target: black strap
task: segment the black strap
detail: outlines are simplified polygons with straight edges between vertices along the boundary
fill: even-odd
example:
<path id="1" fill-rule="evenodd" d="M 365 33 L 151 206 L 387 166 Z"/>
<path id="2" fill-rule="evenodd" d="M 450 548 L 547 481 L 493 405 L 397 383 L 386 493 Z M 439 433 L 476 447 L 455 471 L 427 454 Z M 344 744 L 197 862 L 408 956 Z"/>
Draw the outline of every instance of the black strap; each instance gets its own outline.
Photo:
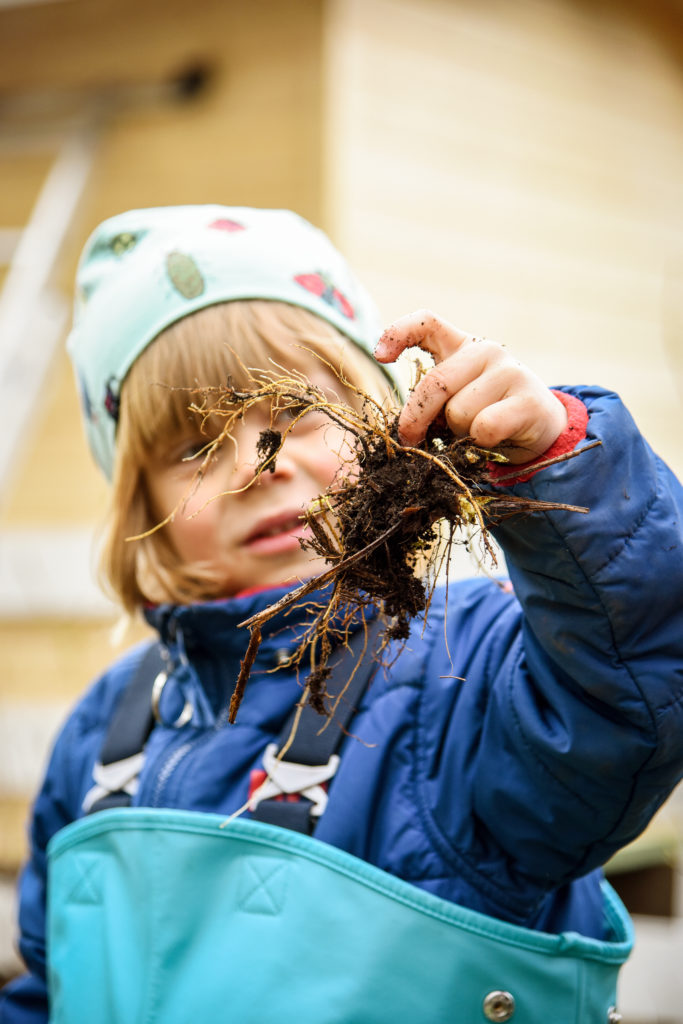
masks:
<path id="1" fill-rule="evenodd" d="M 126 688 L 112 718 L 101 753 L 100 762 L 105 765 L 119 761 L 142 751 L 154 725 L 151 700 L 153 684 L 158 674 L 166 669 L 166 664 L 162 656 L 162 645 L 158 642 L 153 642 L 146 650 L 131 681 Z"/>
<path id="2" fill-rule="evenodd" d="M 346 689 L 336 706 L 333 719 L 324 730 L 325 720 L 309 705 L 293 709 L 278 739 L 277 748 L 282 749 L 288 742 L 296 723 L 294 737 L 282 760 L 307 765 L 325 765 L 342 744 L 359 703 L 376 666 L 373 657 L 381 623 L 376 619 L 365 629 L 358 629 L 333 666 L 326 687 L 331 703 Z M 155 724 L 152 708 L 152 689 L 157 675 L 166 669 L 161 643 L 154 642 L 147 648 L 135 672 L 123 693 L 112 718 L 101 751 L 100 762 L 103 766 L 112 765 L 141 753 Z M 251 814 L 255 819 L 312 834 L 317 822 L 310 814 L 312 803 L 305 798 L 297 802 L 283 802 L 273 799 L 263 800 Z M 89 807 L 87 813 L 131 805 L 131 796 L 122 789 L 102 796 Z"/>
<path id="3" fill-rule="evenodd" d="M 324 729 L 325 719 L 308 704 L 302 709 L 294 737 L 283 759 L 293 762 L 310 765 L 325 764 L 341 745 L 349 725 L 354 716 L 376 666 L 373 656 L 380 629 L 380 621 L 376 619 L 364 629 L 358 629 L 331 666 L 331 674 L 326 684 L 329 703 L 333 706 L 340 694 L 345 690 L 334 711 L 333 721 Z M 278 749 L 282 748 L 290 738 L 297 711 L 295 707 L 279 738 Z"/>
<path id="4" fill-rule="evenodd" d="M 294 802 L 282 801 L 275 799 L 263 800 L 252 813 L 252 819 L 268 824 L 274 825 L 294 831 L 312 835 L 317 824 L 311 814 L 312 802 L 303 797 Z"/>
<path id="5" fill-rule="evenodd" d="M 151 699 L 154 682 L 159 672 L 164 671 L 166 666 L 162 653 L 162 645 L 158 642 L 152 642 L 145 651 L 136 670 L 123 693 L 110 722 L 100 755 L 100 763 L 105 767 L 126 759 L 142 752 L 154 725 Z M 130 806 L 132 796 L 123 790 L 116 790 L 100 797 L 88 809 L 87 814 L 114 807 Z"/>
<path id="6" fill-rule="evenodd" d="M 308 765 L 326 765 L 332 755 L 338 751 L 347 735 L 349 727 L 376 667 L 374 656 L 381 625 L 376 618 L 367 628 L 357 630 L 334 664 L 326 688 L 331 704 L 344 691 L 335 708 L 332 721 L 326 725 L 325 719 L 307 703 L 302 709 L 294 708 L 278 738 L 277 747 L 280 751 L 288 744 L 294 730 L 294 736 L 283 757 L 282 761 Z M 294 802 L 274 797 L 260 802 L 252 812 L 254 819 L 312 835 L 319 819 L 311 815 L 312 803 L 306 797 Z"/>

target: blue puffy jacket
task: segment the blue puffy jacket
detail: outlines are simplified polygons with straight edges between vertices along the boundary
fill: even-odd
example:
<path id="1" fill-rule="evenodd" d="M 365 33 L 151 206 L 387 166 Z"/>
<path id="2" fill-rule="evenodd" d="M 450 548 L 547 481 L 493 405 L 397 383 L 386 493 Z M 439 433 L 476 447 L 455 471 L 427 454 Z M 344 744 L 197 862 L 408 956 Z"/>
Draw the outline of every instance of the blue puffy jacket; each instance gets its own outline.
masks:
<path id="1" fill-rule="evenodd" d="M 598 868 L 617 850 L 637 836 L 680 778 L 683 764 L 683 493 L 680 485 L 642 439 L 617 397 L 598 388 L 572 389 L 589 408 L 588 439 L 600 438 L 603 444 L 577 459 L 546 468 L 512 490 L 535 498 L 589 506 L 590 515 L 558 511 L 502 521 L 494 531 L 506 553 L 514 594 L 487 579 L 454 583 L 436 592 L 426 623 L 417 621 L 404 651 L 377 672 L 352 726 L 316 837 L 447 899 L 526 927 L 604 937 Z M 280 595 L 273 590 L 199 606 L 155 608 L 149 615 L 176 662 L 189 661 L 169 682 L 195 705 L 195 718 L 181 729 L 155 727 L 134 804 L 231 814 L 246 802 L 251 773 L 260 768 L 264 747 L 277 737 L 300 690 L 290 670 L 270 671 L 294 645 L 297 631 L 290 615 L 269 623 L 235 726 L 225 726 L 225 711 L 248 637 L 235 625 Z M 20 947 L 30 972 L 0 995 L 1 1024 L 46 1021 L 44 915 L 46 844 L 54 833 L 79 816 L 111 714 L 142 653 L 139 647 L 113 665 L 77 705 L 57 742 L 33 816 L 31 858 L 23 874 Z"/>

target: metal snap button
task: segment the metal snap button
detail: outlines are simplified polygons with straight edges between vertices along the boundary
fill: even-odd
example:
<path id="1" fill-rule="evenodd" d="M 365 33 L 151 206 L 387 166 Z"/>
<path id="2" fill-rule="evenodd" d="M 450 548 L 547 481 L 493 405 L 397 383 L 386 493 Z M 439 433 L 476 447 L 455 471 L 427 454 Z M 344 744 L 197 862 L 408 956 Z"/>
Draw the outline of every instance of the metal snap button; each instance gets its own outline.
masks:
<path id="1" fill-rule="evenodd" d="M 617 1010 L 615 1006 L 611 1006 L 608 1010 L 607 1019 L 607 1024 L 621 1024 L 623 1018 L 621 1014 Z"/>
<path id="2" fill-rule="evenodd" d="M 513 996 L 509 992 L 500 990 L 494 990 L 487 994 L 483 1002 L 483 1011 L 486 1018 L 491 1021 L 498 1022 L 505 1022 L 511 1019 L 515 1010 L 515 1001 Z"/>

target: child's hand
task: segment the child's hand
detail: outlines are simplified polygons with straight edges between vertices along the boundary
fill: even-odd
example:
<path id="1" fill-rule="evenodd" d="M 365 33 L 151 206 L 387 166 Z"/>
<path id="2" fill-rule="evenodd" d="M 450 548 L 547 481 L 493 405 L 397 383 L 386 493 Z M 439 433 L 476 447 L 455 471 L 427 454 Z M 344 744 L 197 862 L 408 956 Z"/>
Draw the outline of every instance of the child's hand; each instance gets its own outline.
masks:
<path id="1" fill-rule="evenodd" d="M 457 436 L 470 435 L 479 446 L 489 449 L 505 444 L 505 454 L 513 464 L 524 463 L 544 453 L 565 429 L 567 418 L 563 405 L 535 374 L 515 359 L 498 343 L 464 333 L 429 311 L 421 310 L 399 319 L 384 331 L 375 350 L 375 357 L 382 363 L 393 362 L 406 347 L 419 346 L 434 357 L 436 365 L 425 374 L 408 397 L 399 420 L 399 435 L 405 445 L 415 445 L 423 439 L 431 422 L 443 413 L 450 430 Z"/>

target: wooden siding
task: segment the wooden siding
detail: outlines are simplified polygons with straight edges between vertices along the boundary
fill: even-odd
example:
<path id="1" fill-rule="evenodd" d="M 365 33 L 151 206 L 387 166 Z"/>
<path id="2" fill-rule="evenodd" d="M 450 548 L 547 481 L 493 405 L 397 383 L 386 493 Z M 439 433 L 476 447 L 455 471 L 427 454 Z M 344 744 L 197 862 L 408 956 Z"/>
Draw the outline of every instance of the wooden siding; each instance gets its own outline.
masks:
<path id="1" fill-rule="evenodd" d="M 619 5 L 580 4 L 565 0 L 521 0 L 517 3 L 432 0 L 416 3 L 406 0 L 334 0 L 328 22 L 327 221 L 338 240 L 358 268 L 387 320 L 422 305 L 433 308 L 463 327 L 503 340 L 550 383 L 600 383 L 622 393 L 647 436 L 678 471 L 682 471 L 683 301 L 683 65 L 646 16 Z"/>

